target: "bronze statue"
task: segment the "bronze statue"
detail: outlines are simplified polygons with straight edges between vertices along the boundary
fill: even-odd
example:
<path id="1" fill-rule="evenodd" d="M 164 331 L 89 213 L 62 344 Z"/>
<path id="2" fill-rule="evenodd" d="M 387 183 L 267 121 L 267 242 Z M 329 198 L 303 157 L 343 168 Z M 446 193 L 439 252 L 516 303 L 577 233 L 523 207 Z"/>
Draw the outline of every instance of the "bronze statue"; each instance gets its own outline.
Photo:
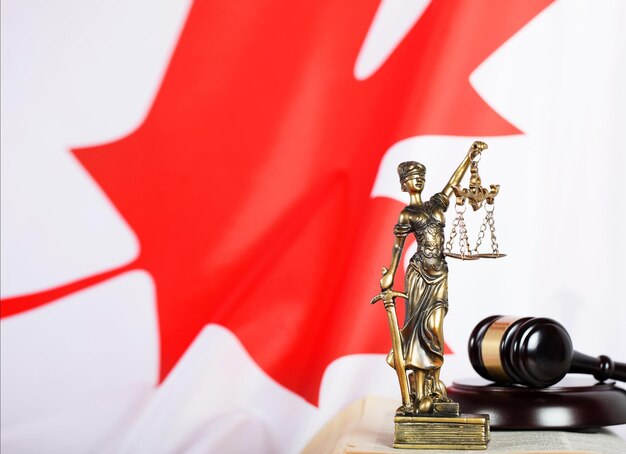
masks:
<path id="1" fill-rule="evenodd" d="M 392 338 L 392 349 L 386 361 L 397 371 L 403 402 L 396 416 L 395 447 L 429 447 L 467 449 L 485 448 L 488 440 L 488 415 L 459 415 L 459 406 L 448 398 L 445 386 L 440 379 L 440 369 L 444 360 L 443 352 L 444 348 L 443 320 L 448 308 L 448 268 L 446 263 L 444 242 L 445 212 L 449 205 L 449 201 L 470 166 L 487 146 L 484 142 L 476 141 L 441 192 L 435 194 L 427 201 L 422 200 L 426 169 L 424 165 L 414 161 L 403 162 L 398 167 L 401 189 L 409 194 L 410 202 L 402 211 L 394 228 L 395 239 L 389 268 L 383 268 L 383 276 L 380 282 L 381 293 L 372 299 L 371 303 L 382 300 L 387 311 Z M 392 290 L 396 273 L 402 254 L 406 237 L 411 233 L 415 235 L 418 247 L 416 252 L 411 258 L 406 271 L 404 293 Z M 395 312 L 395 300 L 398 296 L 406 300 L 405 322 L 399 330 Z M 461 433 L 453 427 L 452 421 L 457 424 L 472 424 L 477 438 L 461 441 Z M 443 430 L 450 435 L 445 439 L 460 437 L 456 442 L 446 442 L 431 437 Z M 468 197 L 457 197 L 457 203 L 463 204 Z"/>
<path id="2" fill-rule="evenodd" d="M 408 378 L 411 407 L 408 411 L 417 410 L 420 406 L 428 412 L 432 401 L 449 401 L 445 386 L 439 378 L 443 357 L 444 340 L 443 331 L 443 320 L 448 308 L 448 269 L 444 254 L 444 240 L 445 212 L 449 205 L 449 200 L 453 193 L 453 187 L 458 185 L 475 157 L 488 146 L 479 141 L 473 143 L 464 159 L 456 170 L 443 190 L 424 202 L 421 196 L 425 181 L 426 166 L 413 161 L 404 162 L 397 166 L 402 190 L 409 193 L 411 203 L 402 210 L 394 230 L 395 239 L 390 267 L 380 282 L 382 292 L 391 289 L 407 235 L 414 233 L 419 248 L 411 259 L 406 272 L 405 287 L 407 296 L 405 321 L 401 334 L 404 363 Z M 386 359 L 390 365 L 395 368 L 393 352 Z"/>

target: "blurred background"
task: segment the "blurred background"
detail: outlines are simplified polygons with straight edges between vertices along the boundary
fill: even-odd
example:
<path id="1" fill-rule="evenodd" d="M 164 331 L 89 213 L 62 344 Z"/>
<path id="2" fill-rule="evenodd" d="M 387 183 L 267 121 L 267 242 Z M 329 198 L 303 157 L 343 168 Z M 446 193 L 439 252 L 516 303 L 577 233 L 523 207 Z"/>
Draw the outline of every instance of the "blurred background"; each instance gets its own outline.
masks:
<path id="1" fill-rule="evenodd" d="M 35 1 L 2 0 L 1 409 L 3 452 L 298 452 L 330 417 L 354 400 L 372 394 L 400 399 L 395 374 L 383 361 L 391 345 L 383 308 L 367 304 L 377 292 L 381 266 L 389 265 L 395 220 L 408 199 L 399 186 L 395 167 L 406 159 L 427 165 L 425 196 L 441 190 L 475 139 L 489 143 L 479 164 L 483 185 L 501 184 L 495 212 L 498 244 L 506 258 L 465 262 L 449 260 L 449 310 L 445 325 L 447 353 L 442 375 L 445 382 L 475 376 L 466 355 L 467 336 L 478 321 L 493 314 L 552 317 L 565 325 L 578 351 L 625 361 L 623 280 L 626 276 L 622 187 L 626 114 L 626 5 L 619 1 L 373 1 L 296 3 L 285 1 Z M 474 242 L 485 212 L 466 212 L 470 241 Z M 455 212 L 447 212 L 448 232 Z"/>

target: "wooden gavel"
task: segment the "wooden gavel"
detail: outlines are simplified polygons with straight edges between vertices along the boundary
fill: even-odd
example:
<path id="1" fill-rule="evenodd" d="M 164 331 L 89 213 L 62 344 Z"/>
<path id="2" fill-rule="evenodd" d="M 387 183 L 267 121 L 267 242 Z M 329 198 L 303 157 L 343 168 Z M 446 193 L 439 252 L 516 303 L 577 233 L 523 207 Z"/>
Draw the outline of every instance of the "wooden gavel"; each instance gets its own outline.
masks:
<path id="1" fill-rule="evenodd" d="M 476 372 L 484 378 L 499 383 L 515 383 L 537 388 L 548 387 L 560 381 L 568 372 L 575 373 L 592 374 L 599 382 L 611 378 L 626 382 L 626 364 L 615 362 L 606 356 L 592 357 L 574 351 L 570 336 L 562 325 L 550 318 L 516 317 L 495 315 L 482 320 L 471 333 L 468 346 L 469 358 Z"/>

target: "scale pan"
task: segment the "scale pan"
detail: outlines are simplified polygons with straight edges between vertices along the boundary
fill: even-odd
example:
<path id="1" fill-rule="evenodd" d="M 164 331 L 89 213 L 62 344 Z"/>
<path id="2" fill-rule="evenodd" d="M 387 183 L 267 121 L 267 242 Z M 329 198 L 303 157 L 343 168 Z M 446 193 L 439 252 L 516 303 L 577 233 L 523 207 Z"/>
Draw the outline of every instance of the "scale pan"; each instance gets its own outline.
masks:
<path id="1" fill-rule="evenodd" d="M 449 257 L 462 260 L 476 260 L 480 258 L 478 255 L 466 254 L 462 255 L 464 254 L 455 253 L 449 252 L 451 253 L 445 253 L 446 256 Z"/>
<path id="2" fill-rule="evenodd" d="M 499 258 L 506 257 L 507 254 L 499 253 L 496 254 L 492 253 L 480 253 L 476 255 L 480 258 L 490 258 L 495 259 Z"/>

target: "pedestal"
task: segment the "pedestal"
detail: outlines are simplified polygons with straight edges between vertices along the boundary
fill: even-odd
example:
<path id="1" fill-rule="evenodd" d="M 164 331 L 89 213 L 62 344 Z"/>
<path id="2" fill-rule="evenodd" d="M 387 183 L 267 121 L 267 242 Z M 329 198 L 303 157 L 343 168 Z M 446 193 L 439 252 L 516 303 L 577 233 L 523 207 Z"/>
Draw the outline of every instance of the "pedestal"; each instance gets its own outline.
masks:
<path id="1" fill-rule="evenodd" d="M 476 415 L 462 414 L 458 416 L 426 416 L 416 415 L 412 416 L 396 415 L 394 419 L 395 427 L 393 448 L 426 449 L 462 449 L 471 450 L 486 449 L 490 436 L 488 415 Z"/>

